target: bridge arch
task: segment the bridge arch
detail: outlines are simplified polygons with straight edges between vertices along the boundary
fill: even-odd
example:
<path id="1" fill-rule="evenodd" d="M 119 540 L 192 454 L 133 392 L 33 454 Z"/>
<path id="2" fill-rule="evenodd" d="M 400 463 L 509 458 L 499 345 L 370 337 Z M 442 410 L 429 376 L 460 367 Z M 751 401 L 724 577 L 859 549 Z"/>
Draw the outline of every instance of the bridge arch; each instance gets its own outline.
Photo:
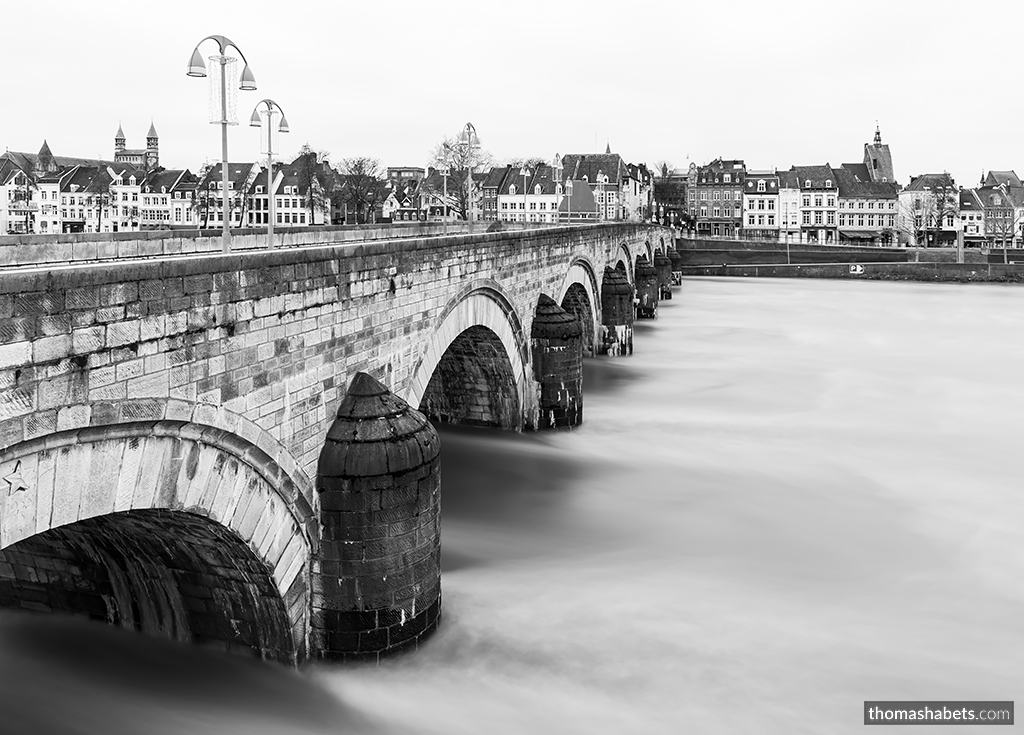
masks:
<path id="1" fill-rule="evenodd" d="M 524 330 L 511 299 L 495 281 L 486 280 L 473 283 L 451 300 L 429 336 L 404 397 L 408 403 L 437 421 L 489 426 L 518 430 L 524 428 L 524 418 L 530 405 L 527 389 L 528 344 L 524 337 Z"/>
<path id="2" fill-rule="evenodd" d="M 629 247 L 626 243 L 622 243 L 618 248 L 610 265 L 624 272 L 629 282 L 632 283 L 634 279 L 633 264 L 633 259 Z"/>
<path id="3" fill-rule="evenodd" d="M 584 356 L 593 356 L 597 348 L 596 339 L 601 323 L 600 292 L 593 264 L 585 258 L 578 258 L 570 264 L 557 294 L 556 300 L 564 310 L 575 315 L 580 321 L 583 331 Z"/>
<path id="4" fill-rule="evenodd" d="M 128 402 L 118 405 L 82 405 L 60 409 L 73 416 L 90 415 L 95 424 L 34 436 L 3 448 L 0 458 L 0 605 L 83 614 L 117 625 L 182 640 L 204 642 L 285 662 L 296 662 L 306 658 L 309 620 L 309 560 L 318 535 L 315 514 L 307 496 L 309 482 L 301 472 L 291 473 L 249 439 L 215 426 L 179 419 L 117 421 L 159 401 Z M 193 413 L 219 414 L 222 408 L 192 405 Z"/>

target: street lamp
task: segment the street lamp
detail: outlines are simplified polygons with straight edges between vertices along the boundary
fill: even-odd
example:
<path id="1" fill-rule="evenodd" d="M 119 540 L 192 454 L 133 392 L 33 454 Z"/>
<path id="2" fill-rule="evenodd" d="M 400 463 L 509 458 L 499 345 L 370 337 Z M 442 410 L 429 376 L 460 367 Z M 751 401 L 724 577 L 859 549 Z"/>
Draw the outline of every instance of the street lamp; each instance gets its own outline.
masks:
<path id="1" fill-rule="evenodd" d="M 520 171 L 520 175 L 522 175 L 524 180 L 523 189 L 524 206 L 523 211 L 523 217 L 524 229 L 527 216 L 527 177 L 531 175 L 530 169 L 524 165 Z"/>
<path id="2" fill-rule="evenodd" d="M 450 169 L 447 163 L 441 168 L 440 174 L 441 172 L 443 179 L 443 235 L 447 237 L 448 231 L 448 202 L 447 179 L 450 173 Z"/>
<path id="3" fill-rule="evenodd" d="M 242 52 L 234 43 L 224 36 L 212 35 L 201 40 L 194 50 L 187 69 L 187 75 L 194 77 L 207 77 L 206 68 L 199 50 L 199 45 L 208 40 L 213 40 L 219 45 L 219 55 L 209 57 L 210 61 L 220 63 L 220 88 L 211 80 L 211 118 L 216 118 L 217 114 L 216 107 L 219 102 L 219 118 L 210 120 L 211 124 L 220 124 L 222 128 L 222 195 L 223 217 L 222 250 L 227 253 L 230 249 L 230 209 L 228 205 L 228 194 L 229 190 L 227 126 L 237 124 L 235 118 L 235 93 L 232 87 L 230 100 L 226 79 L 228 65 L 234 70 L 237 59 L 226 55 L 227 48 L 232 47 L 238 52 L 245 64 L 239 79 L 239 88 L 248 92 L 256 89 L 255 79 Z"/>
<path id="4" fill-rule="evenodd" d="M 467 189 L 467 204 L 468 214 L 467 219 L 470 232 L 473 230 L 473 215 L 474 213 L 473 200 L 472 174 L 474 166 L 472 165 L 473 151 L 474 147 L 479 147 L 480 140 L 475 128 L 471 122 L 467 122 L 464 128 L 458 136 L 460 144 L 467 145 L 467 151 L 466 157 L 467 173 L 466 181 Z"/>
<path id="5" fill-rule="evenodd" d="M 280 114 L 280 121 L 276 130 L 282 134 L 290 131 L 282 108 L 277 103 L 270 99 L 263 99 L 254 109 L 249 124 L 254 127 L 264 126 L 266 130 L 266 148 L 260 152 L 267 154 L 268 160 L 267 185 L 268 213 L 268 248 L 274 248 L 274 236 L 275 202 L 273 194 L 273 145 L 274 119 L 276 115 Z M 266 105 L 265 109 L 260 109 L 260 105 Z"/>
<path id="6" fill-rule="evenodd" d="M 570 179 L 566 179 L 565 188 L 567 203 L 567 224 L 571 224 L 571 201 L 573 189 L 573 181 Z"/>

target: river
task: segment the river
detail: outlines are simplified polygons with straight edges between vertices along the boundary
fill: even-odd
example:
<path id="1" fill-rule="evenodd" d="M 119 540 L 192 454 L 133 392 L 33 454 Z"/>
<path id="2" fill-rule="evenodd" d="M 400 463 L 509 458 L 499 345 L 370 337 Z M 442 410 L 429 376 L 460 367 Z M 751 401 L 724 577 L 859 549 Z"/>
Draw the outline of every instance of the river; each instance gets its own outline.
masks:
<path id="1" fill-rule="evenodd" d="M 442 429 L 443 621 L 422 650 L 375 667 L 310 666 L 301 673 L 86 624 L 13 615 L 0 616 L 0 733 L 301 733 L 504 734 L 861 733 L 863 700 L 1019 699 L 1024 681 L 1024 500 L 1021 458 L 1024 433 L 1024 291 L 1020 287 L 783 279 L 687 279 L 655 321 L 637 324 L 633 357 L 586 361 L 584 425 L 571 433 L 521 434 Z"/>

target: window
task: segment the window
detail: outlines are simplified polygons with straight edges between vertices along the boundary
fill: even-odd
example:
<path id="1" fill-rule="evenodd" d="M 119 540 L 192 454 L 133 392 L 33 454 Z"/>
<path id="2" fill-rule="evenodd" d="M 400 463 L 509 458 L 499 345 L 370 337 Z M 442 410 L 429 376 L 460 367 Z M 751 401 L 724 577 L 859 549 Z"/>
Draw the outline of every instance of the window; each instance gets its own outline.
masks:
<path id="1" fill-rule="evenodd" d="M 871 215 L 868 215 L 867 222 L 868 227 L 874 227 L 875 225 L 875 217 L 872 213 Z"/>
<path id="2" fill-rule="evenodd" d="M 748 217 L 748 224 L 749 226 L 753 226 L 755 217 L 753 214 L 749 214 Z"/>
<path id="3" fill-rule="evenodd" d="M 835 212 L 830 210 L 827 214 L 827 223 L 830 227 L 835 225 Z"/>
<path id="4" fill-rule="evenodd" d="M 831 196 L 827 197 L 827 206 L 830 207 L 834 207 L 835 205 L 835 200 L 834 196 Z"/>
<path id="5" fill-rule="evenodd" d="M 766 191 L 766 184 L 764 180 L 759 180 L 757 183 L 757 190 L 758 192 L 762 192 Z"/>
<path id="6" fill-rule="evenodd" d="M 865 218 L 863 214 L 859 214 L 857 217 L 857 227 L 861 227 L 865 226 Z"/>
<path id="7" fill-rule="evenodd" d="M 757 202 L 757 209 L 760 210 L 764 210 L 765 208 L 765 200 L 763 199 L 758 199 Z"/>
<path id="8" fill-rule="evenodd" d="M 775 226 L 775 216 L 773 215 L 768 215 L 767 218 L 767 223 L 769 227 L 771 227 Z"/>
<path id="9" fill-rule="evenodd" d="M 814 212 L 814 224 L 819 225 L 823 224 L 823 212 L 819 210 Z"/>
<path id="10" fill-rule="evenodd" d="M 802 222 L 805 226 L 810 224 L 810 212 L 805 210 L 802 214 Z"/>
<path id="11" fill-rule="evenodd" d="M 814 198 L 814 206 L 816 207 L 820 207 L 822 206 L 823 198 L 821 195 L 816 195 Z"/>
<path id="12" fill-rule="evenodd" d="M 767 203 L 767 208 L 770 212 L 775 210 L 775 200 L 773 199 L 769 199 Z"/>
<path id="13" fill-rule="evenodd" d="M 732 174 L 727 173 L 723 174 L 723 183 L 731 183 L 731 175 Z"/>
<path id="14" fill-rule="evenodd" d="M 711 215 L 715 218 L 720 218 L 721 216 L 721 211 L 719 207 L 714 207 L 713 210 L 713 215 Z"/>
<path id="15" fill-rule="evenodd" d="M 759 226 L 763 226 L 765 221 L 765 218 L 763 214 L 757 216 L 757 223 Z"/>
<path id="16" fill-rule="evenodd" d="M 809 207 L 811 203 L 811 199 L 809 195 L 806 195 L 802 197 L 802 206 L 805 207 Z"/>
<path id="17" fill-rule="evenodd" d="M 708 194 L 707 190 L 701 190 L 700 193 L 700 200 L 705 202 L 708 198 L 707 194 Z"/>
<path id="18" fill-rule="evenodd" d="M 870 209 L 874 209 L 874 203 L 873 201 L 869 201 L 867 204 L 867 208 Z"/>
<path id="19" fill-rule="evenodd" d="M 721 196 L 721 192 L 718 190 L 714 190 L 712 193 L 712 199 L 718 201 L 716 200 L 720 200 Z"/>
<path id="20" fill-rule="evenodd" d="M 844 213 L 840 213 L 839 218 L 839 226 L 841 227 L 845 227 L 846 225 L 846 216 Z"/>
<path id="21" fill-rule="evenodd" d="M 825 188 L 831 188 L 832 186 L 832 181 L 829 179 L 828 178 L 825 182 Z"/>

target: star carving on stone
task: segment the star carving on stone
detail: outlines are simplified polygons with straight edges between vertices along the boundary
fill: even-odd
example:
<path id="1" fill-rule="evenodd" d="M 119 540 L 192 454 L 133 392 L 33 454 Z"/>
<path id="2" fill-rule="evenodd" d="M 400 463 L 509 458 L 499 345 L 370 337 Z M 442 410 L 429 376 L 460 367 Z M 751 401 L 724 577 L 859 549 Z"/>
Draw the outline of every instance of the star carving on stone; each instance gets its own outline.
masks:
<path id="1" fill-rule="evenodd" d="M 21 474 L 21 461 L 18 460 L 12 473 L 3 478 L 9 485 L 8 495 L 9 495 L 22 490 L 27 490 L 29 486 L 25 481 Z"/>

